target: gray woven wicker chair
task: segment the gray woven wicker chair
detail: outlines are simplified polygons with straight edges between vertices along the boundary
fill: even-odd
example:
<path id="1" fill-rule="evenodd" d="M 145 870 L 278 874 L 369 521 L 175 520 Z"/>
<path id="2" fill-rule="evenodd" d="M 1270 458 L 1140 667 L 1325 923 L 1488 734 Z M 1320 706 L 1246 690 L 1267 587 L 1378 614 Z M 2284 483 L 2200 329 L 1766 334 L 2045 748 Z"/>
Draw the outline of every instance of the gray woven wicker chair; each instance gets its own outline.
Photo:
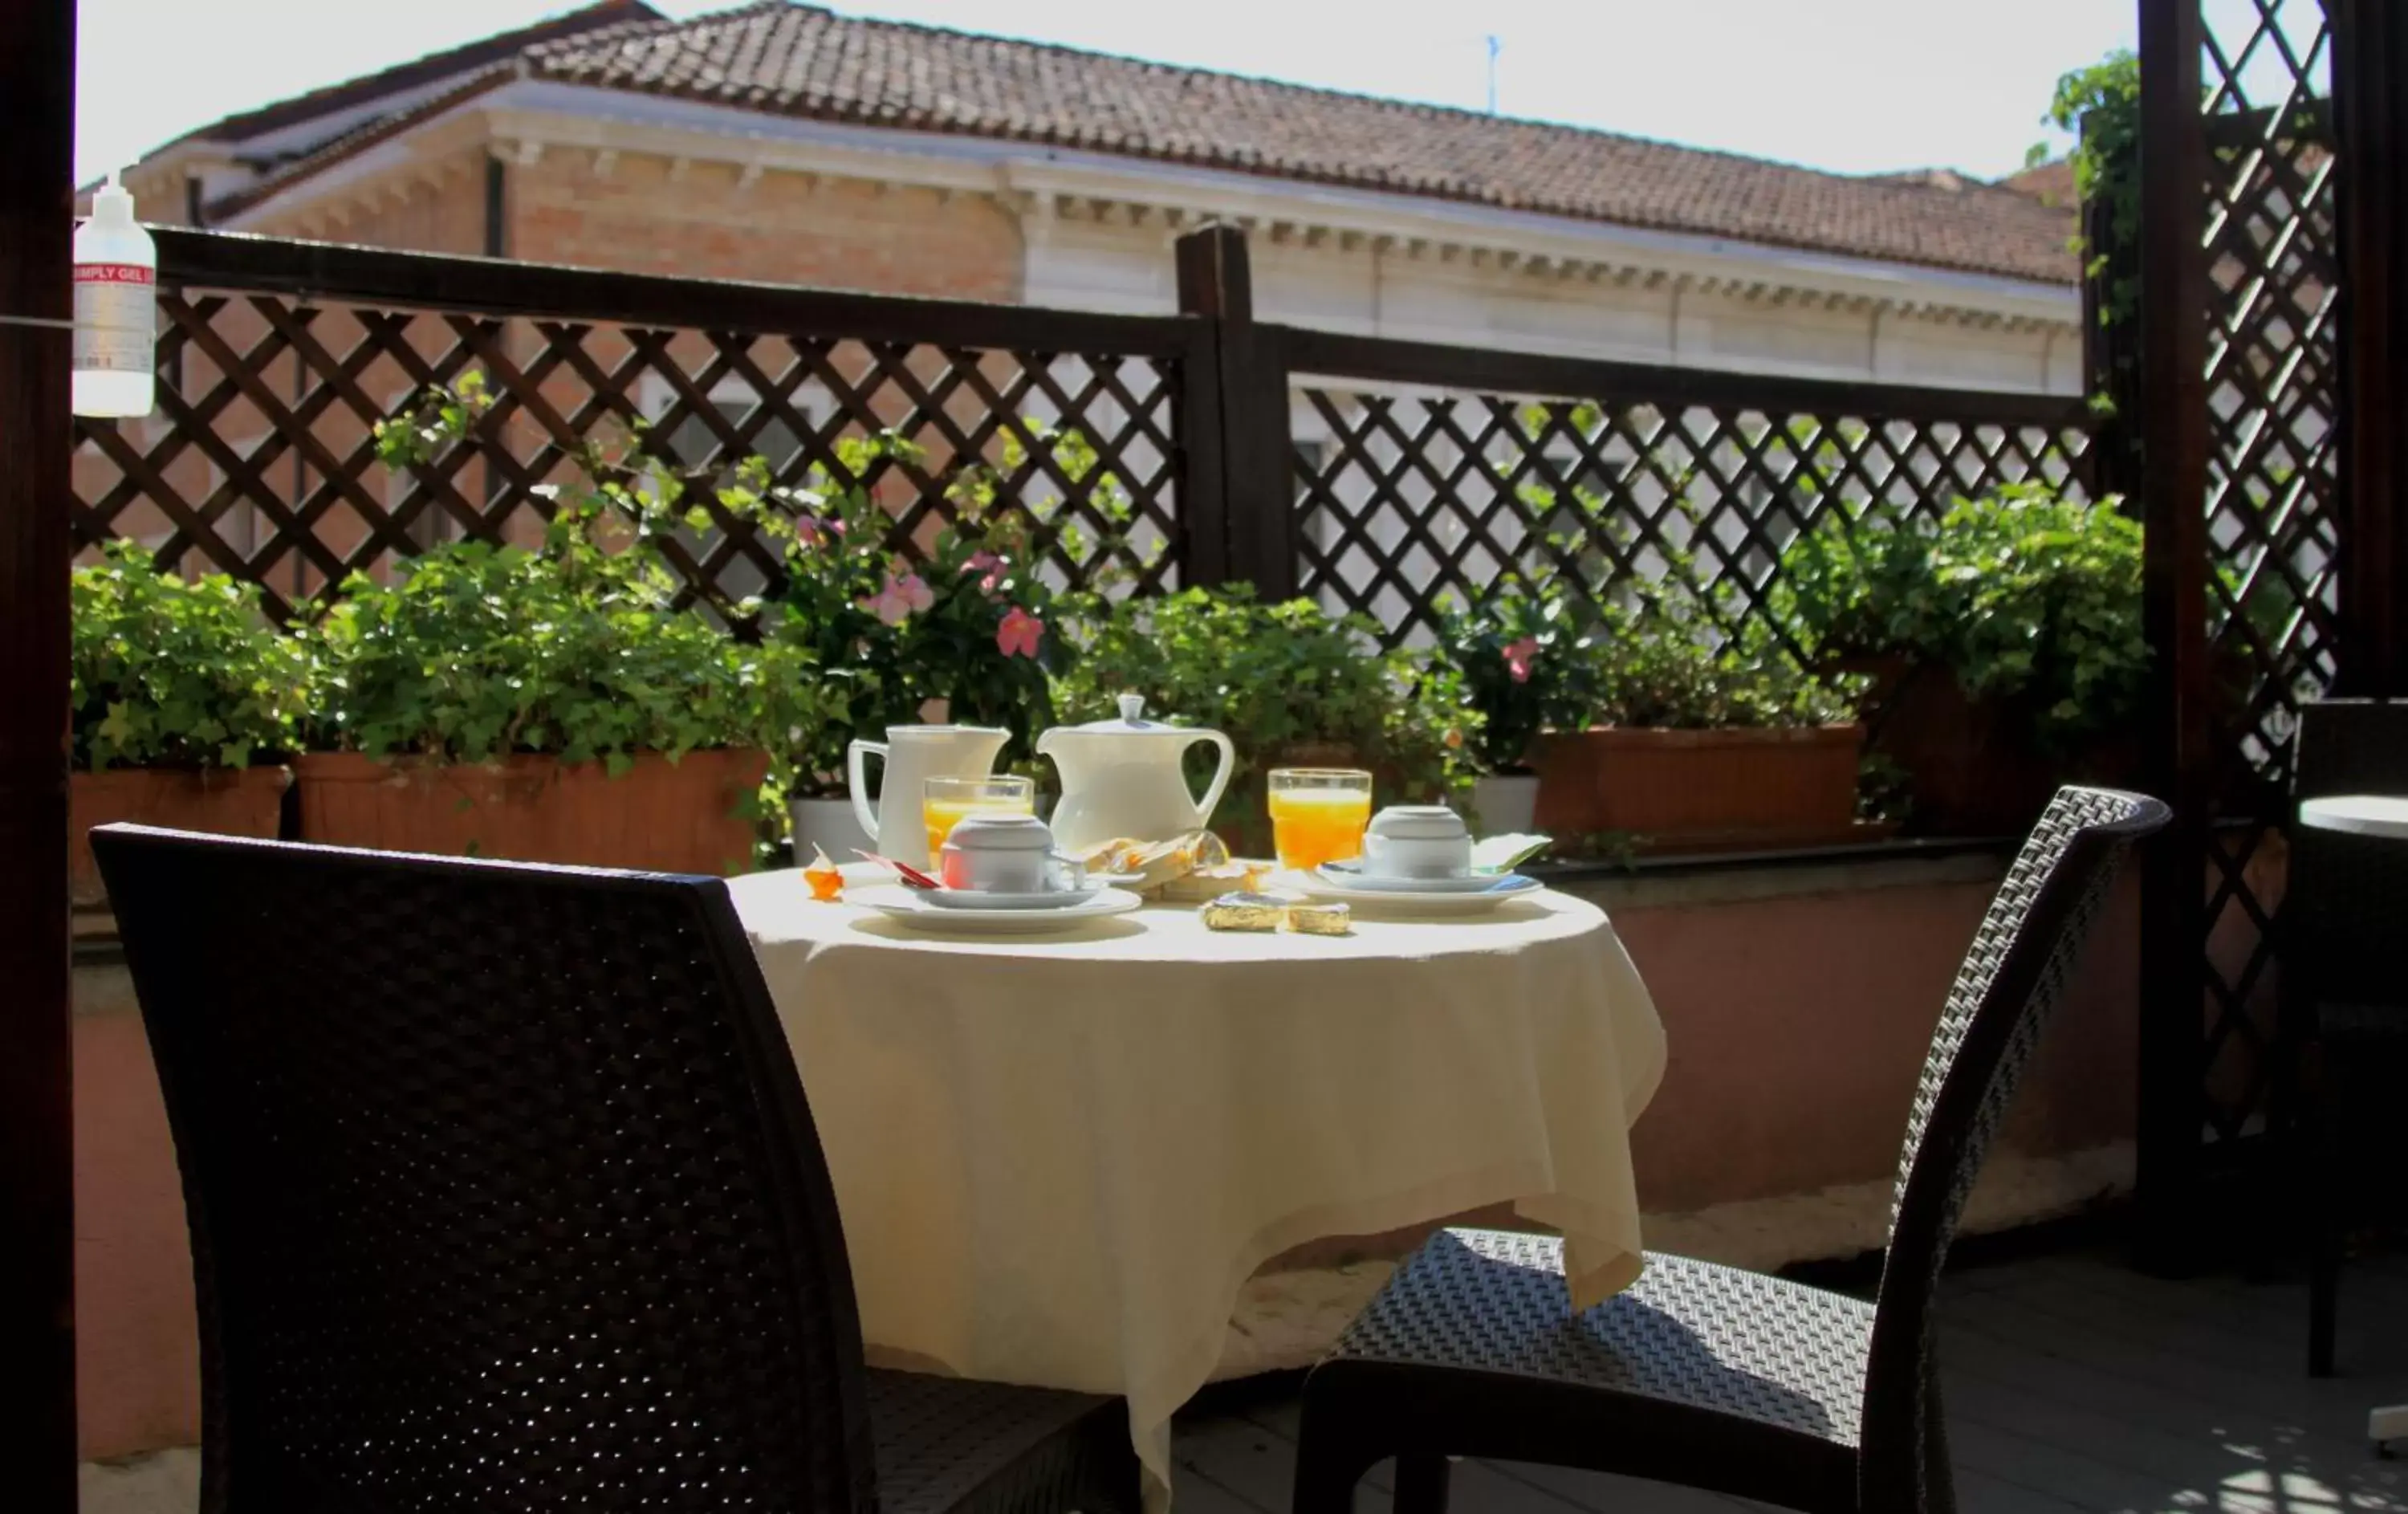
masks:
<path id="1" fill-rule="evenodd" d="M 2309 1367 L 2313 1376 L 2329 1376 L 2334 1369 L 2342 1236 L 2367 1190 L 2389 1189 L 2387 1164 L 2401 1147 L 2399 1089 L 2408 1074 L 2408 955 L 2401 950 L 2399 922 L 2408 911 L 2408 849 L 2396 842 L 2294 827 L 2280 924 L 2286 1031 L 2302 1072 L 2294 1151 L 2300 1169 L 2293 1190 L 2307 1202 L 2311 1256 Z M 2360 793 L 2408 794 L 2408 701 L 2328 700 L 2302 706 L 2294 763 L 2294 796 L 2299 800 Z M 2385 1164 L 2364 1175 L 2353 1171 L 2364 1151 L 2379 1151 Z"/>
<path id="2" fill-rule="evenodd" d="M 2168 818 L 2156 800 L 2113 791 L 2067 787 L 2048 806 L 1997 892 L 1941 1016 L 1908 1123 L 1885 1265 L 1874 1305 L 1776 1278 L 1652 1253 L 1637 1284 L 1591 1312 L 1570 1314 L 1558 1242 L 1535 1235 L 1447 1231 L 1410 1258 L 1306 1381 L 1294 1514 L 1345 1514 L 1361 1476 L 1379 1460 L 1397 1458 L 1397 1514 L 1437 1514 L 1446 1504 L 1447 1455 L 1476 1455 L 1598 1470 L 1684 1484 L 1813 1511 L 1946 1512 L 1953 1505 L 1933 1358 L 1933 1292 L 1955 1223 L 2043 1022 L 2061 994 L 2126 853 Z"/>
<path id="3" fill-rule="evenodd" d="M 184 1181 L 197 1288 L 204 1390 L 203 1514 L 375 1514 L 379 1511 L 685 1510 L 911 1514 L 1138 1514 L 1138 1469 L 1120 1400 L 864 1369 L 851 1273 L 827 1172 L 793 1061 L 724 883 L 704 879 L 398 857 L 110 826 L 93 833 L 157 1063 Z"/>

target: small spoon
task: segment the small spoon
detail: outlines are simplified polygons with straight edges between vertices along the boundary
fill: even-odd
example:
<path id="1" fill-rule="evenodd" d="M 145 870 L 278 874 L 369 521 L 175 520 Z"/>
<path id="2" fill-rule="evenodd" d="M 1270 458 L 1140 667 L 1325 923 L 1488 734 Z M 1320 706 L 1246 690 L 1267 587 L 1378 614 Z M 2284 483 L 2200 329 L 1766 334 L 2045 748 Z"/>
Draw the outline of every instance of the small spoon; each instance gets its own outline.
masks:
<path id="1" fill-rule="evenodd" d="M 919 871 L 894 859 L 858 848 L 853 848 L 855 856 L 893 870 L 907 887 L 926 891 L 938 891 L 942 887 L 937 880 Z"/>

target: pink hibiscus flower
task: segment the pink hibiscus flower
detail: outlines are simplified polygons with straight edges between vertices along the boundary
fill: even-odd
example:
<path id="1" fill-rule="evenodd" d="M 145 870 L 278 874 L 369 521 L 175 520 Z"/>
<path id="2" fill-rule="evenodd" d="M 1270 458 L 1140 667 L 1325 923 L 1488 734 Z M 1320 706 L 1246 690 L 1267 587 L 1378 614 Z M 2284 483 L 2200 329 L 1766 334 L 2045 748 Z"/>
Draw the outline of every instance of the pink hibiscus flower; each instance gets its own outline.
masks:
<path id="1" fill-rule="evenodd" d="M 1516 684 L 1527 682 L 1540 644 L 1536 638 L 1526 637 L 1505 646 L 1501 651 L 1512 679 Z"/>
<path id="2" fill-rule="evenodd" d="M 1017 656 L 1036 659 L 1044 627 L 1040 618 L 1016 606 L 1010 609 L 1003 618 L 996 636 L 996 643 L 1000 652 L 1007 656 Z"/>
<path id="3" fill-rule="evenodd" d="M 890 626 L 899 625 L 913 613 L 926 611 L 933 604 L 934 593 L 918 574 L 896 574 L 891 570 L 879 593 L 859 602 L 860 606 L 870 611 L 883 623 Z"/>
<path id="4" fill-rule="evenodd" d="M 975 572 L 982 574 L 979 586 L 982 592 L 992 592 L 999 581 L 1002 570 L 1006 566 L 1006 559 L 995 554 L 982 550 L 973 555 L 963 564 L 960 571 L 965 574 Z"/>

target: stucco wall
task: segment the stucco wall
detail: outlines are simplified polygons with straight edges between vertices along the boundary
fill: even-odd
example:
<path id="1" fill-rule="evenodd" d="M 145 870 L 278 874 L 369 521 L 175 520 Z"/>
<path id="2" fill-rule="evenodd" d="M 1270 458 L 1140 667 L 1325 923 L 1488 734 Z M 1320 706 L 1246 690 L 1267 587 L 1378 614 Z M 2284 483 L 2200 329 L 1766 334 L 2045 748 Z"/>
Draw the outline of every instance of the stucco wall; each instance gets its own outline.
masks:
<path id="1" fill-rule="evenodd" d="M 1679 1212 L 1894 1177 L 1904 1120 L 1936 1017 L 1994 887 L 1989 878 L 1942 879 L 1744 901 L 1612 907 L 1614 925 L 1655 996 L 1669 1036 L 1668 1074 L 1633 1134 L 1641 1199 L 1650 1211 Z M 2057 1155 L 2128 1138 L 2132 1129 L 2137 1024 L 2137 882 L 2129 878 L 2102 923 L 2074 993 L 2061 1010 L 2001 1144 L 2010 1154 Z"/>

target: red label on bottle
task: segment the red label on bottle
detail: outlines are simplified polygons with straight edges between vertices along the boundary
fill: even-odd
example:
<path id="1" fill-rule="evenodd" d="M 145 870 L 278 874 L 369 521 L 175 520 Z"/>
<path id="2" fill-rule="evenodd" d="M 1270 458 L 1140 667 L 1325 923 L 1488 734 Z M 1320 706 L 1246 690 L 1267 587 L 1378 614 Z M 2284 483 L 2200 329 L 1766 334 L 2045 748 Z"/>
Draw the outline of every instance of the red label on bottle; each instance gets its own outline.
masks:
<path id="1" fill-rule="evenodd" d="M 117 263 L 82 263 L 74 266 L 74 281 L 79 283 L 89 282 L 149 284 L 155 282 L 154 269 L 145 266 Z"/>

